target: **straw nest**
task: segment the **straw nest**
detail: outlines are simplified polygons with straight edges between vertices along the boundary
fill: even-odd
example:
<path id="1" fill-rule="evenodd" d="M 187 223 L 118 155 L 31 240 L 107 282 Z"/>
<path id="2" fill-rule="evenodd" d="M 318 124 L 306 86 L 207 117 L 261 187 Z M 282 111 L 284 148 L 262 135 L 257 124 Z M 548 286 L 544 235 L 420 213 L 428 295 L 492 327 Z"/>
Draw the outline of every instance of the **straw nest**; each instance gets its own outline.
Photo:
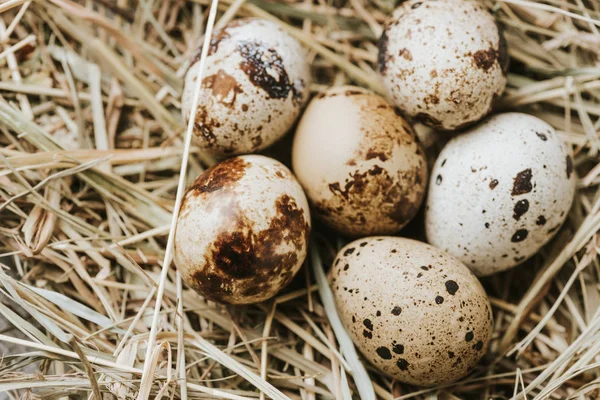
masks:
<path id="1" fill-rule="evenodd" d="M 522 267 L 483 280 L 494 307 L 495 333 L 490 351 L 473 374 L 453 385 L 423 389 L 402 384 L 361 363 L 343 338 L 327 286 L 326 269 L 342 240 L 315 232 L 310 259 L 293 284 L 272 301 L 260 305 L 232 308 L 208 302 L 182 286 L 173 266 L 160 275 L 182 159 L 184 125 L 180 116 L 182 81 L 190 57 L 201 43 L 209 10 L 209 0 L 56 0 L 40 1 L 10 0 L 0 3 L 0 242 L 3 259 L 0 271 L 0 315 L 9 325 L 0 335 L 3 345 L 20 345 L 0 360 L 0 391 L 13 398 L 163 398 L 294 399 L 366 398 L 371 390 L 381 399 L 547 399 L 588 399 L 600 397 L 600 266 L 598 262 L 600 114 L 600 3 L 596 0 L 485 0 L 506 32 L 511 60 L 509 83 L 501 107 L 531 113 L 554 125 L 573 152 L 579 179 L 576 199 L 565 226 L 548 247 Z M 376 41 L 396 0 L 220 0 L 217 27 L 238 16 L 256 16 L 278 21 L 310 49 L 315 80 L 312 91 L 350 82 L 379 91 L 379 83 L 374 65 L 377 56 Z M 192 147 L 187 179 L 192 179 L 211 161 Z M 444 139 L 429 133 L 424 141 L 432 158 Z M 285 158 L 288 142 L 266 152 Z M 419 235 L 418 221 L 405 234 Z M 165 289 L 159 305 L 156 296 L 159 286 Z M 155 331 L 150 330 L 157 307 Z"/>

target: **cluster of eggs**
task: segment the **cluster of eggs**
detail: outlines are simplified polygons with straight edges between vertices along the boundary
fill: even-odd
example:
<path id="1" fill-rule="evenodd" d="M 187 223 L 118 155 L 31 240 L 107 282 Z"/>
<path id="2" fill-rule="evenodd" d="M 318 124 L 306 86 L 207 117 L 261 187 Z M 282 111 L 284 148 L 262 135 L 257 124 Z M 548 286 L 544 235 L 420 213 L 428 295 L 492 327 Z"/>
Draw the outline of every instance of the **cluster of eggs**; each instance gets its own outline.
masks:
<path id="1" fill-rule="evenodd" d="M 332 266 L 332 287 L 342 321 L 363 355 L 377 368 L 401 381 L 419 385 L 449 383 L 466 375 L 484 355 L 492 334 L 492 310 L 486 294 L 477 278 L 514 267 L 537 252 L 549 240 L 565 220 L 576 188 L 572 162 L 554 128 L 539 119 L 522 113 L 497 114 L 478 124 L 489 112 L 506 85 L 507 51 L 504 38 L 492 15 L 476 0 L 409 1 L 404 2 L 392 15 L 379 42 L 378 68 L 390 101 L 366 89 L 351 86 L 333 87 L 315 96 L 304 111 L 297 126 L 292 147 L 292 172 L 280 162 L 261 155 L 246 155 L 264 149 L 285 135 L 300 115 L 309 96 L 310 68 L 306 51 L 297 40 L 274 23 L 258 19 L 238 19 L 214 34 L 211 44 L 194 123 L 194 144 L 218 157 L 237 156 L 222 161 L 198 177 L 185 194 L 177 226 L 174 260 L 186 283 L 207 299 L 230 304 L 256 303 L 272 297 L 294 277 L 306 258 L 312 214 L 331 230 L 355 240 L 340 250 Z M 425 154 L 409 121 L 419 121 L 441 131 L 463 130 L 445 145 L 429 173 Z M 428 244 L 393 236 L 413 219 L 425 198 L 425 228 Z M 199 61 L 194 60 L 187 74 L 182 104 L 184 117 L 189 120 Z"/>

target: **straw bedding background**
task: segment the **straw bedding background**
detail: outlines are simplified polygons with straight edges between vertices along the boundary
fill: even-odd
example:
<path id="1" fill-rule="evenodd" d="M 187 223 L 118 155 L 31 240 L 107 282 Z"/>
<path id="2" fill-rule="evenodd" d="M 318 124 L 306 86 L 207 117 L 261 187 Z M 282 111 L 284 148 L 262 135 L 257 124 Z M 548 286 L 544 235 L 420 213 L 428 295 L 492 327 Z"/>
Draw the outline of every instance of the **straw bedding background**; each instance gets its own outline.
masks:
<path id="1" fill-rule="evenodd" d="M 495 334 L 490 351 L 472 375 L 448 387 L 423 389 L 397 383 L 367 366 L 368 377 L 355 368 L 356 362 L 336 341 L 333 305 L 326 296 L 326 271 L 341 241 L 315 232 L 310 264 L 273 302 L 234 309 L 207 302 L 181 285 L 173 268 L 167 273 L 156 344 L 149 359 L 144 359 L 181 160 L 183 123 L 180 114 L 180 96 L 188 59 L 200 45 L 208 12 L 209 0 L 50 0 L 40 1 L 10 0 L 0 3 L 0 254 L 0 312 L 1 326 L 0 397 L 53 399 L 80 398 L 253 398 L 302 399 L 359 398 L 357 389 L 372 386 L 379 399 L 523 399 L 592 399 L 600 397 L 600 267 L 598 261 L 600 112 L 600 4 L 597 0 L 485 1 L 505 30 L 511 62 L 508 86 L 500 108 L 532 113 L 553 125 L 572 149 L 579 178 L 576 199 L 565 225 L 549 246 L 522 267 L 482 280 L 494 306 Z M 255 16 L 278 20 L 311 50 L 315 93 L 333 84 L 354 83 L 380 92 L 374 66 L 377 55 L 376 41 L 396 0 L 332 0 L 242 1 L 220 0 L 217 27 L 238 16 Z M 443 143 L 444 137 L 421 129 L 428 154 L 433 158 Z M 192 179 L 211 161 L 193 148 L 188 179 Z M 265 153 L 286 161 L 289 137 Z M 421 231 L 418 220 L 403 233 L 418 237 Z"/>

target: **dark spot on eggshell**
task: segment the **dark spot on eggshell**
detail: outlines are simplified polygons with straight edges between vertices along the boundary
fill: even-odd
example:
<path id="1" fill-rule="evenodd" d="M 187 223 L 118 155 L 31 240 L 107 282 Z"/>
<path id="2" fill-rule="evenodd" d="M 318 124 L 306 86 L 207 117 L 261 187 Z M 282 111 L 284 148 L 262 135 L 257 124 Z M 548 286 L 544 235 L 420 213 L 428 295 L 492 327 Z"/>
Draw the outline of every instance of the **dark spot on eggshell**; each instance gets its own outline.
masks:
<path id="1" fill-rule="evenodd" d="M 374 149 L 369 149 L 366 154 L 365 156 L 366 160 L 378 159 L 384 162 L 388 160 L 388 155 L 381 151 L 378 151 Z"/>
<path id="2" fill-rule="evenodd" d="M 408 361 L 402 358 L 398 360 L 396 364 L 398 368 L 402 371 L 407 371 L 409 366 L 409 365 Z"/>
<path id="3" fill-rule="evenodd" d="M 351 247 L 351 248 L 346 249 L 343 254 L 344 256 L 348 256 L 354 253 L 355 249 L 356 248 Z"/>
<path id="4" fill-rule="evenodd" d="M 365 319 L 363 320 L 363 324 L 368 330 L 372 331 L 373 329 L 373 325 L 370 319 Z"/>
<path id="5" fill-rule="evenodd" d="M 573 163 L 572 159 L 568 154 L 566 157 L 566 171 L 567 179 L 569 179 L 573 170 Z"/>
<path id="6" fill-rule="evenodd" d="M 459 287 L 457 283 L 453 280 L 449 280 L 445 282 L 446 290 L 447 290 L 449 294 L 453 295 L 458 291 Z"/>
<path id="7" fill-rule="evenodd" d="M 245 174 L 245 172 L 249 165 L 242 157 L 234 157 L 221 162 L 210 168 L 200 175 L 188 189 L 188 194 L 186 194 L 186 199 L 189 195 L 189 192 L 193 192 L 196 194 L 211 193 L 225 187 L 230 187 L 242 178 Z"/>
<path id="8" fill-rule="evenodd" d="M 240 67 L 255 86 L 263 90 L 272 99 L 286 99 L 292 92 L 292 99 L 298 105 L 302 99 L 302 95 L 290 80 L 282 60 L 276 50 L 272 48 L 267 48 L 259 42 L 248 41 L 240 42 L 237 48 L 243 59 L 240 63 Z"/>
<path id="9" fill-rule="evenodd" d="M 435 183 L 437 184 L 435 185 L 439 185 L 441 184 L 443 179 L 441 175 L 437 175 Z"/>
<path id="10" fill-rule="evenodd" d="M 362 242 L 362 244 L 361 242 L 359 246 L 361 247 L 364 247 L 368 245 L 368 242 Z"/>
<path id="11" fill-rule="evenodd" d="M 217 128 L 221 127 L 221 122 L 214 118 L 210 117 L 209 113 L 205 107 L 199 104 L 195 117 L 193 134 L 198 137 L 199 137 L 204 145 L 209 148 L 214 147 L 217 143 L 217 139 L 213 132 Z"/>
<path id="12" fill-rule="evenodd" d="M 516 202 L 513 209 L 513 218 L 518 221 L 529 209 L 529 201 L 525 199 Z"/>
<path id="13" fill-rule="evenodd" d="M 227 206 L 227 218 L 232 221 L 234 227 L 218 234 L 207 250 L 205 262 L 194 274 L 192 286 L 205 297 L 212 300 L 228 303 L 232 300 L 228 292 L 220 289 L 224 287 L 238 288 L 241 295 L 252 296 L 271 289 L 269 285 L 274 275 L 282 277 L 284 286 L 293 278 L 293 271 L 298 263 L 298 252 L 305 248 L 310 231 L 309 223 L 305 216 L 304 210 L 297 205 L 294 199 L 287 195 L 282 195 L 275 201 L 274 208 L 277 214 L 270 220 L 267 229 L 256 231 L 252 221 L 248 220 L 241 211 L 235 207 Z M 279 251 L 281 245 L 291 246 L 294 250 L 283 252 Z"/>
<path id="14" fill-rule="evenodd" d="M 213 97 L 220 103 L 230 108 L 235 104 L 237 94 L 244 93 L 241 87 L 237 82 L 236 78 L 228 74 L 222 69 L 216 72 L 218 73 L 205 77 L 202 81 L 203 88 L 210 89 Z"/>
<path id="15" fill-rule="evenodd" d="M 515 196 L 525 194 L 530 192 L 533 188 L 531 181 L 532 177 L 532 171 L 530 167 L 518 173 L 513 179 L 513 184 L 512 195 Z"/>
<path id="16" fill-rule="evenodd" d="M 400 315 L 402 311 L 401 307 L 397 306 L 396 306 L 392 309 L 391 313 L 395 316 L 399 316 Z"/>
<path id="17" fill-rule="evenodd" d="M 398 55 L 403 58 L 409 61 L 412 61 L 412 56 L 411 51 L 405 48 L 401 48 L 403 49 L 400 49 Z"/>
<path id="18" fill-rule="evenodd" d="M 422 4 L 422 2 L 418 2 L 414 3 L 411 7 L 411 9 L 415 9 L 419 8 Z"/>
<path id="19" fill-rule="evenodd" d="M 472 341 L 474 338 L 474 333 L 472 331 L 468 331 L 470 332 L 467 332 L 465 336 L 465 340 L 468 342 Z"/>
<path id="20" fill-rule="evenodd" d="M 376 353 L 380 356 L 379 357 L 385 360 L 390 360 L 392 357 L 390 350 L 386 347 L 385 347 L 381 346 L 383 347 L 379 347 L 376 349 Z"/>
<path id="21" fill-rule="evenodd" d="M 484 344 L 481 340 L 479 341 L 478 341 L 474 347 L 477 351 L 483 350 L 482 349 Z"/>
<path id="22" fill-rule="evenodd" d="M 485 71 L 489 70 L 494 64 L 498 58 L 498 52 L 495 48 L 490 48 L 486 50 L 480 50 L 472 54 L 473 59 L 476 67 Z"/>
<path id="23" fill-rule="evenodd" d="M 388 47 L 388 41 L 387 26 L 383 31 L 381 36 L 378 42 L 378 58 L 377 62 L 380 73 L 385 76 L 387 71 L 387 65 L 389 61 L 389 57 L 387 53 Z"/>
<path id="24" fill-rule="evenodd" d="M 450 358 L 450 359 L 454 358 L 455 354 L 454 352 L 450 351 L 448 351 L 448 358 Z"/>
<path id="25" fill-rule="evenodd" d="M 372 332 L 365 329 L 364 331 L 363 329 L 363 336 L 368 339 L 372 339 Z"/>
<path id="26" fill-rule="evenodd" d="M 439 296 L 436 296 L 435 300 L 436 304 L 440 305 L 441 304 L 444 302 L 444 298 L 443 297 L 438 295 Z"/>
<path id="27" fill-rule="evenodd" d="M 547 221 L 544 215 L 539 215 L 536 221 L 536 225 L 541 226 L 545 225 L 545 224 Z"/>
<path id="28" fill-rule="evenodd" d="M 343 268 L 344 271 L 347 271 L 349 268 L 349 264 L 345 264 Z"/>
<path id="29" fill-rule="evenodd" d="M 526 239 L 528 235 L 528 231 L 525 229 L 518 229 L 513 235 L 511 239 L 511 242 L 515 243 L 520 242 Z"/>
<path id="30" fill-rule="evenodd" d="M 439 96 L 438 96 L 434 94 L 427 94 L 429 95 L 425 96 L 423 100 L 425 104 L 429 105 L 430 104 L 439 104 L 440 102 Z"/>
<path id="31" fill-rule="evenodd" d="M 545 133 L 537 132 L 535 132 L 538 137 L 543 141 L 547 141 L 548 138 L 547 137 Z"/>
<path id="32" fill-rule="evenodd" d="M 499 183 L 497 179 L 492 179 L 489 184 L 489 188 L 492 190 L 495 189 L 498 184 Z"/>
<path id="33" fill-rule="evenodd" d="M 399 354 L 399 355 L 404 353 L 404 346 L 401 344 L 394 344 L 392 348 L 392 350 L 395 354 Z"/>

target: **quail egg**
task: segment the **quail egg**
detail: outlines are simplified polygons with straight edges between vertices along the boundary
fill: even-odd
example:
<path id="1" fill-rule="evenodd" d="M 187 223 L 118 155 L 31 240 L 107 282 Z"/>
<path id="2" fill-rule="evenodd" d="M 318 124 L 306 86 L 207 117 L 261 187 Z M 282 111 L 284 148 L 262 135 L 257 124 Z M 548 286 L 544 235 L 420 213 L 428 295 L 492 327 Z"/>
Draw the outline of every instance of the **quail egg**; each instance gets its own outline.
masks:
<path id="1" fill-rule="evenodd" d="M 442 0 L 432 1 L 413 0 L 405 2 L 394 11 L 386 26 L 379 43 L 379 70 L 388 93 L 395 104 L 408 116 L 435 128 L 443 130 L 453 130 L 462 128 L 484 117 L 491 109 L 493 100 L 502 94 L 505 87 L 508 58 L 505 40 L 494 18 L 480 2 L 473 0 Z"/>
<path id="2" fill-rule="evenodd" d="M 479 276 L 485 276 L 514 267 L 533 255 L 552 238 L 564 221 L 572 203 L 575 191 L 575 177 L 572 160 L 554 129 L 547 123 L 533 116 L 520 113 L 507 113 L 494 116 L 449 141 L 440 154 L 433 168 L 425 214 L 426 235 L 429 243 L 459 258 Z"/>
<path id="3" fill-rule="evenodd" d="M 194 126 L 194 144 L 213 155 L 220 156 L 255 152 L 265 148 L 280 138 L 291 128 L 308 96 L 308 86 L 310 82 L 310 71 L 305 50 L 299 42 L 275 23 L 260 19 L 250 18 L 235 20 L 214 34 L 209 50 Z M 187 122 L 190 118 L 199 65 L 199 52 L 186 75 L 182 101 L 182 113 Z"/>
<path id="4" fill-rule="evenodd" d="M 283 287 L 289 283 L 301 266 L 306 256 L 310 226 L 310 215 L 307 201 L 301 187 L 292 174 L 284 165 L 275 160 L 263 156 L 247 155 L 225 160 L 201 174 L 188 189 L 184 197 L 177 223 L 174 253 L 174 261 L 185 282 L 205 298 L 223 303 L 236 304 L 256 303 L 272 297 Z"/>
<path id="5" fill-rule="evenodd" d="M 417 212 L 424 195 L 427 179 L 427 166 L 423 151 L 411 127 L 385 99 L 367 90 L 356 87 L 344 86 L 329 89 L 312 100 L 300 121 L 294 140 L 292 152 L 292 163 L 294 171 L 305 190 L 316 215 L 326 224 L 343 234 L 353 236 L 394 233 L 407 224 Z"/>
<path id="6" fill-rule="evenodd" d="M 336 304 L 343 323 L 358 348 L 367 360 L 383 372 L 402 382 L 423 386 L 427 386 L 451 383 L 468 374 L 485 354 L 492 334 L 492 315 L 490 303 L 483 288 L 471 271 L 455 258 L 427 244 L 401 237 L 370 237 L 352 242 L 340 250 L 334 262 L 332 283 Z"/>

